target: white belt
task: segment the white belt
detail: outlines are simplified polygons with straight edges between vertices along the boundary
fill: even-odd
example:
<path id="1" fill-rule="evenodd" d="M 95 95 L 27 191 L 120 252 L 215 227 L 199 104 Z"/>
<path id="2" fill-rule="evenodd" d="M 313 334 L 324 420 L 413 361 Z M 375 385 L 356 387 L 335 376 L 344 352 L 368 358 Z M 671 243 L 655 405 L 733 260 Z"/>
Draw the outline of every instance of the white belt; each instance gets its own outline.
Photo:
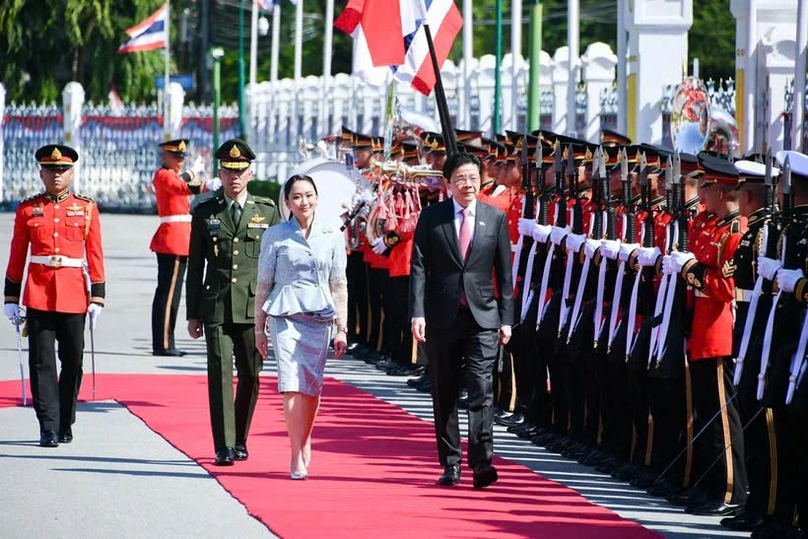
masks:
<path id="1" fill-rule="evenodd" d="M 72 267 L 79 268 L 84 266 L 84 259 L 75 258 L 71 258 L 59 255 L 52 255 L 50 256 L 31 256 L 31 262 L 55 268 L 66 267 Z"/>
<path id="2" fill-rule="evenodd" d="M 160 223 L 185 222 L 191 222 L 193 217 L 189 214 L 180 214 L 178 215 L 172 215 L 160 217 Z"/>
<path id="3" fill-rule="evenodd" d="M 751 302 L 753 296 L 754 290 L 750 289 L 742 289 L 736 287 L 734 290 L 734 297 L 737 302 Z"/>

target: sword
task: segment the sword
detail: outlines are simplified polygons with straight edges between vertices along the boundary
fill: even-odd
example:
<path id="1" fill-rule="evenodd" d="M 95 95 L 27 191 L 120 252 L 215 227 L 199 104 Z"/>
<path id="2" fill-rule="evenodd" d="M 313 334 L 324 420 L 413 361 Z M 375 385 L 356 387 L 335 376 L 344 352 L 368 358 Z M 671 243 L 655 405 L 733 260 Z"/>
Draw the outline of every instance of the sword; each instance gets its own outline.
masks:
<path id="1" fill-rule="evenodd" d="M 22 348 L 22 339 L 20 326 L 24 323 L 26 317 L 15 316 L 13 320 L 16 330 L 20 375 L 23 406 L 27 406 L 27 394 L 25 384 L 24 364 Z"/>
<path id="2" fill-rule="evenodd" d="M 92 374 L 92 400 L 95 401 L 96 397 L 96 371 L 95 360 L 94 337 L 94 331 L 91 323 L 90 325 L 90 330 L 91 352 Z"/>
<path id="3" fill-rule="evenodd" d="M 679 459 L 683 455 L 692 447 L 695 442 L 705 431 L 725 410 L 737 397 L 740 393 L 736 392 L 702 427 L 690 441 L 686 446 L 658 476 L 654 483 L 655 484 L 660 481 Z"/>

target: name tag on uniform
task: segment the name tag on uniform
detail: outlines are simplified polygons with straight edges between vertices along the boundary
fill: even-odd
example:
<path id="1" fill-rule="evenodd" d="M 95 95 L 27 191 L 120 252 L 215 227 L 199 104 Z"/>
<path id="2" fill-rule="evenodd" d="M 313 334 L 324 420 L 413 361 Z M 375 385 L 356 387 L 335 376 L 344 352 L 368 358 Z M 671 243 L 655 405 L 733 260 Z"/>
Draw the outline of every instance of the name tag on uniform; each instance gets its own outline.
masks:
<path id="1" fill-rule="evenodd" d="M 247 228 L 260 229 L 266 229 L 270 226 L 269 225 L 265 223 L 256 223 L 250 222 L 252 223 L 248 223 Z"/>
<path id="2" fill-rule="evenodd" d="M 42 206 L 34 206 L 32 209 L 32 217 L 39 217 L 44 216 L 44 210 Z"/>
<path id="3" fill-rule="evenodd" d="M 741 242 L 741 246 L 746 247 L 748 247 L 750 245 L 750 241 L 748 240 L 742 240 Z"/>

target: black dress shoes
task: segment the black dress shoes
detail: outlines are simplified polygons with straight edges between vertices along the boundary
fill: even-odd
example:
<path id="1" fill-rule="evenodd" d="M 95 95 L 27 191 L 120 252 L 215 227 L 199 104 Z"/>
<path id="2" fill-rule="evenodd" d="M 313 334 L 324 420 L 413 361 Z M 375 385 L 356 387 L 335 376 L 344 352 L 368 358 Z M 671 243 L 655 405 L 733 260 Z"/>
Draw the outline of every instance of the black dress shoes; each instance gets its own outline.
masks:
<path id="1" fill-rule="evenodd" d="M 763 525 L 764 520 L 760 514 L 753 512 L 742 512 L 739 515 L 722 519 L 719 523 L 724 527 L 736 531 L 740 531 L 751 532 Z"/>
<path id="2" fill-rule="evenodd" d="M 42 447 L 46 447 L 53 448 L 58 447 L 58 443 L 57 436 L 56 432 L 52 431 L 45 431 L 41 433 L 39 444 Z"/>
<path id="3" fill-rule="evenodd" d="M 520 425 L 524 423 L 525 419 L 524 415 L 518 412 L 514 412 L 506 415 L 497 416 L 494 420 L 496 424 L 507 427 Z"/>
<path id="4" fill-rule="evenodd" d="M 709 500 L 705 502 L 697 505 L 688 506 L 685 511 L 690 514 L 701 516 L 731 516 L 739 514 L 744 508 L 738 504 L 727 504 L 720 500 Z"/>
<path id="5" fill-rule="evenodd" d="M 174 348 L 163 350 L 157 350 L 153 351 L 153 356 L 179 357 L 187 356 L 187 352 Z"/>
<path id="6" fill-rule="evenodd" d="M 496 482 L 498 478 L 498 475 L 495 467 L 489 464 L 485 464 L 475 468 L 473 478 L 473 486 L 475 489 L 479 489 L 487 487 Z"/>
<path id="7" fill-rule="evenodd" d="M 68 444 L 66 443 L 71 443 L 73 439 L 72 430 L 71 428 L 67 428 L 59 433 L 58 442 Z"/>
<path id="8" fill-rule="evenodd" d="M 231 447 L 226 447 L 221 449 L 216 452 L 216 458 L 213 465 L 220 466 L 229 466 L 233 465 L 236 457 L 235 450 Z"/>
<path id="9" fill-rule="evenodd" d="M 707 496 L 702 490 L 690 488 L 681 492 L 673 494 L 667 497 L 667 500 L 674 505 L 685 506 L 695 506 L 700 505 L 708 501 Z"/>
<path id="10" fill-rule="evenodd" d="M 428 382 L 428 373 L 424 372 L 417 378 L 412 378 L 407 380 L 406 383 L 410 388 L 416 388 L 425 382 L 429 383 Z"/>
<path id="11" fill-rule="evenodd" d="M 444 473 L 440 477 L 438 481 L 438 485 L 445 486 L 452 486 L 456 485 L 460 483 L 460 464 L 456 464 L 450 465 L 444 467 Z"/>
<path id="12" fill-rule="evenodd" d="M 245 442 L 237 442 L 234 449 L 234 459 L 239 461 L 243 460 L 247 460 L 249 455 Z"/>

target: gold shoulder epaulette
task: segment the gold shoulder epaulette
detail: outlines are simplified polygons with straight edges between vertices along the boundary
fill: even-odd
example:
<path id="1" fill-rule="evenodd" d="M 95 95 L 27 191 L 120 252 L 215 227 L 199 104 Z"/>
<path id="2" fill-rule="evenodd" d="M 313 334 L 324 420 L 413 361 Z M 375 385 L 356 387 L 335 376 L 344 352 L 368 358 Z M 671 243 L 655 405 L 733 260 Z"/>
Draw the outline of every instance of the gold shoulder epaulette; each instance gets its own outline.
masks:
<path id="1" fill-rule="evenodd" d="M 74 193 L 74 196 L 79 199 L 95 204 L 96 202 L 93 198 L 86 195 L 81 194 L 77 193 Z"/>
<path id="2" fill-rule="evenodd" d="M 45 192 L 40 192 L 21 201 L 20 204 L 26 203 L 34 200 L 40 197 L 44 196 Z"/>

